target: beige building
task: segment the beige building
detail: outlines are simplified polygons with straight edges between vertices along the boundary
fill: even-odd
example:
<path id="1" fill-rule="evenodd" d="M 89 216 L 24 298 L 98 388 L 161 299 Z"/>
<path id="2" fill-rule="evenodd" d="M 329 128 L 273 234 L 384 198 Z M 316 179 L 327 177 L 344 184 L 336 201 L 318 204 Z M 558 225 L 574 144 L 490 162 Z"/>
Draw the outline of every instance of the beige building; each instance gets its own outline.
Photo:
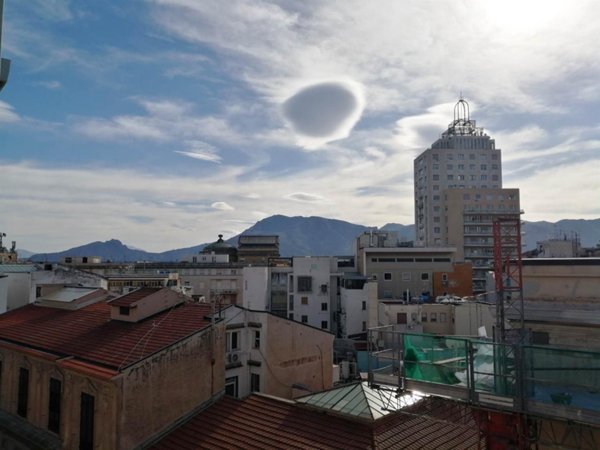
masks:
<path id="1" fill-rule="evenodd" d="M 449 246 L 458 248 L 457 261 L 468 260 L 473 261 L 473 290 L 477 293 L 485 293 L 485 272 L 491 268 L 493 243 L 492 224 L 495 217 L 519 217 L 520 211 L 518 189 L 503 189 L 502 182 L 501 150 L 496 148 L 495 143 L 470 117 L 469 104 L 461 98 L 454 107 L 454 119 L 439 139 L 414 160 L 415 210 L 416 242 L 417 246 Z"/>
<path id="2" fill-rule="evenodd" d="M 534 344 L 545 344 L 590 350 L 600 350 L 600 316 L 597 311 L 600 300 L 600 258 L 532 258 L 523 260 L 523 286 L 525 302 L 525 326 L 532 331 L 532 340 Z"/>
<path id="3" fill-rule="evenodd" d="M 457 249 L 457 259 L 471 262 L 473 270 L 473 292 L 478 293 L 486 292 L 485 284 L 487 272 L 493 271 L 494 244 L 493 239 L 493 223 L 496 218 L 519 218 L 520 212 L 519 189 L 477 189 L 471 190 L 454 188 L 444 191 L 445 206 L 446 210 L 444 217 L 447 229 L 443 234 L 444 241 Z"/>
<path id="4" fill-rule="evenodd" d="M 222 392 L 224 388 L 224 323 L 212 324 L 207 317 L 211 308 L 197 304 L 186 303 L 182 295 L 171 290 L 145 288 L 130 293 L 111 302 L 101 301 L 72 308 L 30 305 L 0 316 L 0 405 L 1 413 L 0 430 L 31 429 L 22 438 L 38 440 L 38 448 L 91 449 L 131 449 L 140 446 Z M 23 439 L 13 435 L 17 443 Z"/>
<path id="5" fill-rule="evenodd" d="M 238 246 L 237 251 L 238 257 L 238 261 L 247 264 L 257 264 L 262 265 L 267 264 L 271 258 L 277 258 L 280 256 L 279 245 L 279 235 L 240 235 L 238 239 Z"/>
<path id="6" fill-rule="evenodd" d="M 472 295 L 471 285 L 468 278 L 464 279 L 464 271 L 454 271 L 456 248 L 450 247 L 397 247 L 397 239 L 394 233 L 382 231 L 365 232 L 357 238 L 356 247 L 356 261 L 358 273 L 378 283 L 378 299 L 402 299 L 409 300 L 427 292 L 431 298 L 446 293 L 454 293 L 460 296 Z M 434 283 L 434 277 L 436 273 L 445 274 L 444 283 Z"/>
<path id="7" fill-rule="evenodd" d="M 482 326 L 485 330 L 485 336 L 492 337 L 495 320 L 495 306 L 476 302 L 468 302 L 460 305 L 442 304 L 411 304 L 407 305 L 399 302 L 381 300 L 378 304 L 378 322 L 377 326 L 396 325 L 395 330 L 410 333 L 426 333 L 444 335 L 469 336 L 480 336 Z"/>
<path id="8" fill-rule="evenodd" d="M 235 397 L 242 398 L 253 392 L 257 392 L 289 399 L 306 394 L 306 391 L 316 392 L 332 387 L 333 347 L 334 335 L 326 331 L 280 317 L 265 311 L 254 311 L 234 306 L 225 308 L 222 313 L 226 327 L 225 354 L 226 363 L 225 384 L 225 393 Z"/>

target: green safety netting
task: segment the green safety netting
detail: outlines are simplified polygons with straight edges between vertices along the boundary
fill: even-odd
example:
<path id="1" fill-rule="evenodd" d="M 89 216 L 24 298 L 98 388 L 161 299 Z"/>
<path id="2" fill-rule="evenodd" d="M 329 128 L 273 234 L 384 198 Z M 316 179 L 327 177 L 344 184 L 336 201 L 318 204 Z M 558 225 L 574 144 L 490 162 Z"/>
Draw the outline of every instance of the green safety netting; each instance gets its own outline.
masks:
<path id="1" fill-rule="evenodd" d="M 457 384 L 462 381 L 456 376 L 456 366 L 452 365 L 448 366 L 443 363 L 442 357 L 449 356 L 448 351 L 441 356 L 439 351 L 435 351 L 436 349 L 442 352 L 446 349 L 440 347 L 438 343 L 436 348 L 433 341 L 430 346 L 426 347 L 422 345 L 418 346 L 413 345 L 411 337 L 404 335 L 404 355 L 405 373 L 407 378 L 416 380 L 446 384 Z M 424 349 L 431 348 L 430 354 Z M 423 340 L 423 338 L 412 338 L 416 340 Z M 452 357 L 445 359 L 452 362 Z M 449 353 L 455 355 L 455 351 Z"/>

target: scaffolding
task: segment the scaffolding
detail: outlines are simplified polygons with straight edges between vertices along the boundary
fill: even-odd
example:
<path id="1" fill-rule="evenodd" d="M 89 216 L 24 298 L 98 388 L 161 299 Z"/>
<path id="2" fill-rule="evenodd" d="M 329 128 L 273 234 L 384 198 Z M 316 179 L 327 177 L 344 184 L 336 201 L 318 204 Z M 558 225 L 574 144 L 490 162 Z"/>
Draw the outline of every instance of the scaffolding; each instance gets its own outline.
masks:
<path id="1" fill-rule="evenodd" d="M 576 428 L 581 436 L 594 436 L 593 429 L 600 427 L 600 352 L 580 351 L 556 347 L 502 343 L 478 339 L 423 334 L 403 333 L 391 326 L 371 329 L 368 336 L 369 350 L 368 365 L 370 386 L 382 389 L 395 389 L 398 393 L 413 391 L 456 400 L 470 405 L 483 432 L 495 442 L 507 439 L 517 448 L 528 448 L 543 437 L 547 440 L 553 423 L 566 424 L 572 435 Z"/>

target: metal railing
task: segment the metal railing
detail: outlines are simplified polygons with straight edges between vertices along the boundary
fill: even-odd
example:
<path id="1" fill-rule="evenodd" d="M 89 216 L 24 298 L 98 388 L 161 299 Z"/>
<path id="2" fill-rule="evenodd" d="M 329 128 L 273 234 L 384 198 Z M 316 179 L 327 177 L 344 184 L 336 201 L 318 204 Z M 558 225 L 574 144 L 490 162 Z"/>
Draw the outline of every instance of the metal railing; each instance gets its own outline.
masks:
<path id="1" fill-rule="evenodd" d="M 457 399 L 488 408 L 499 409 L 596 425 L 600 425 L 600 352 L 581 351 L 555 347 L 527 345 L 519 346 L 469 338 L 400 332 L 394 325 L 370 329 L 368 335 L 368 361 L 369 383 L 374 387 L 389 386 Z"/>

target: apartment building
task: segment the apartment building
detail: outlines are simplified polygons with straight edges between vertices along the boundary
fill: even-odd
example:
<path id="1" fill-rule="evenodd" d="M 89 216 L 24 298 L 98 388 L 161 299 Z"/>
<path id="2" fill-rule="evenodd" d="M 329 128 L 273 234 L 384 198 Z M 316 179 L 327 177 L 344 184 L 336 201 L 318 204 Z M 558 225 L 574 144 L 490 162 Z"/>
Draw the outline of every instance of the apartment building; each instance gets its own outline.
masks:
<path id="1" fill-rule="evenodd" d="M 492 254 L 492 223 L 496 217 L 520 218 L 519 189 L 504 189 L 502 183 L 501 150 L 496 148 L 495 141 L 470 118 L 469 104 L 461 98 L 454 107 L 454 119 L 440 138 L 414 160 L 416 245 L 425 247 L 440 246 L 450 246 L 458 248 L 457 261 L 463 258 L 473 261 L 473 290 L 477 293 L 485 292 L 485 280 L 482 274 L 491 269 Z"/>
<path id="2" fill-rule="evenodd" d="M 243 398 L 254 392 L 291 399 L 304 394 L 308 391 L 315 392 L 332 387 L 333 349 L 334 335 L 326 331 L 278 316 L 266 311 L 255 311 L 237 306 L 228 306 L 217 315 L 223 318 L 226 330 L 225 367 L 225 394 L 235 397 Z"/>

